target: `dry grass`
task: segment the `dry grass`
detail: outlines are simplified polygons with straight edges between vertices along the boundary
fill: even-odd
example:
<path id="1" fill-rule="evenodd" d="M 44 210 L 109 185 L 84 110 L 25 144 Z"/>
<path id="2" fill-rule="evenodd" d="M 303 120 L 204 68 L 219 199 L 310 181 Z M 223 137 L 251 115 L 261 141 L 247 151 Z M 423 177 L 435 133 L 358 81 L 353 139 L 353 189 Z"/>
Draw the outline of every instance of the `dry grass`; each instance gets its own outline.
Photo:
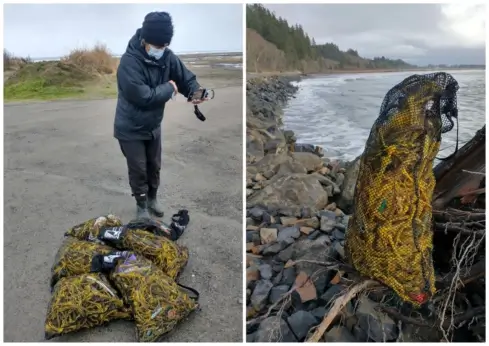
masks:
<path id="1" fill-rule="evenodd" d="M 106 45 L 98 43 L 92 49 L 84 48 L 78 48 L 73 50 L 66 56 L 61 59 L 62 62 L 72 64 L 89 73 L 111 74 L 115 72 L 117 67 L 117 59 L 113 57 Z"/>
<path id="2" fill-rule="evenodd" d="M 116 73 L 120 58 L 114 58 L 105 44 L 97 44 L 91 48 L 76 48 L 58 61 L 45 61 L 33 62 L 27 59 L 16 58 L 4 50 L 4 59 L 11 70 L 4 74 L 4 100 L 10 101 L 19 100 L 34 100 L 38 99 L 47 100 L 66 98 L 88 98 L 113 97 L 117 95 L 116 82 Z M 241 84 L 242 76 L 242 71 L 209 66 L 195 67 L 187 65 L 198 77 L 200 82 L 208 88 L 215 88 Z M 214 60 L 221 63 L 225 60 L 239 61 L 239 57 L 230 56 L 223 59 L 218 59 L 211 56 L 204 56 L 200 58 L 207 63 Z"/>
<path id="3" fill-rule="evenodd" d="M 96 90 L 98 95 L 111 96 L 115 95 L 115 75 L 118 59 L 115 59 L 105 45 L 97 44 L 92 49 L 80 48 L 73 50 L 66 56 L 57 61 L 45 61 L 33 62 L 23 58 L 21 64 L 14 68 L 16 59 L 4 51 L 4 57 L 13 72 L 4 81 L 4 99 L 9 100 L 42 99 L 53 99 L 75 97 L 85 97 L 92 94 L 92 89 Z"/>
<path id="4" fill-rule="evenodd" d="M 4 50 L 4 58 L 3 56 L 4 62 L 4 71 L 10 71 L 15 70 L 21 67 L 26 64 L 32 62 L 30 58 L 31 57 L 24 58 L 15 56 L 14 54 L 5 49 Z"/>

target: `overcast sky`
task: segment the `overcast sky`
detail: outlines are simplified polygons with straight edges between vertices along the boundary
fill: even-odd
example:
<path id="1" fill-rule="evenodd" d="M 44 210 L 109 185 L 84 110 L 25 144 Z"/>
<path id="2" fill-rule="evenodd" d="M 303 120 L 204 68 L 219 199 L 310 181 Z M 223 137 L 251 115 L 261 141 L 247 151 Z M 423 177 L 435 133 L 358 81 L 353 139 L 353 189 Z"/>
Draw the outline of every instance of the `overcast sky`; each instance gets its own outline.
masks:
<path id="1" fill-rule="evenodd" d="M 289 5 L 265 5 L 270 9 L 287 20 L 291 24 L 301 24 L 305 31 L 319 43 L 334 42 L 343 50 L 350 48 L 356 49 L 362 57 L 383 56 L 391 58 L 399 58 L 418 65 L 435 64 L 485 64 L 485 5 L 463 4 L 303 4 L 291 4 Z"/>
<path id="2" fill-rule="evenodd" d="M 142 23 L 145 15 L 152 11 L 168 11 L 174 19 L 175 33 L 171 45 L 172 50 L 178 52 L 242 51 L 242 4 L 80 4 L 5 4 L 4 9 L 4 48 L 19 56 L 44 57 L 59 57 L 67 54 L 72 49 L 92 46 L 98 42 L 105 43 L 114 54 L 123 54 L 129 40 Z"/>

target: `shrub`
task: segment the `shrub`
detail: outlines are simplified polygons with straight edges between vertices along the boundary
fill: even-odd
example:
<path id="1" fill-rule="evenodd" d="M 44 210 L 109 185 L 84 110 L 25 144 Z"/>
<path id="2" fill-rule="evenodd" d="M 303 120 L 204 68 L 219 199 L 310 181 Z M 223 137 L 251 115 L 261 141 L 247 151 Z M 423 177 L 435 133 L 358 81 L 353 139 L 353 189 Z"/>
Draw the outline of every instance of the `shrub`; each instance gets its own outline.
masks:
<path id="1" fill-rule="evenodd" d="M 89 73 L 97 72 L 103 74 L 111 74 L 115 72 L 116 68 L 116 58 L 115 60 L 105 44 L 98 43 L 92 49 L 82 48 L 78 48 L 73 50 L 66 56 L 61 61 L 68 64 L 72 64 L 84 70 Z"/>

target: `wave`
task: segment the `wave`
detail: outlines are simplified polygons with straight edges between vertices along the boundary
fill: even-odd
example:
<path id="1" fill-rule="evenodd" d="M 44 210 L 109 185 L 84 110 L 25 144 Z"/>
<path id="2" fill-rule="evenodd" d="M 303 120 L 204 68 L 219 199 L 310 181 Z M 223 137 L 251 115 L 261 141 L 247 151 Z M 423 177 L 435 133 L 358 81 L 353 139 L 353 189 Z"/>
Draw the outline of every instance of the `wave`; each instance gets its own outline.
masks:
<path id="1" fill-rule="evenodd" d="M 308 78 L 293 84 L 299 87 L 296 97 L 290 100 L 284 111 L 284 124 L 286 128 L 294 131 L 299 142 L 323 146 L 327 156 L 334 159 L 351 160 L 361 154 L 373 123 L 377 117 L 381 103 L 387 91 L 412 73 L 406 72 L 384 73 L 348 75 L 332 75 Z M 451 74 L 458 80 L 460 87 L 458 98 L 459 114 L 459 136 L 460 146 L 471 138 L 477 130 L 485 124 L 485 81 L 484 70 L 479 73 L 456 71 Z M 448 156 L 455 147 L 456 137 L 456 129 L 443 136 L 440 156 Z"/>

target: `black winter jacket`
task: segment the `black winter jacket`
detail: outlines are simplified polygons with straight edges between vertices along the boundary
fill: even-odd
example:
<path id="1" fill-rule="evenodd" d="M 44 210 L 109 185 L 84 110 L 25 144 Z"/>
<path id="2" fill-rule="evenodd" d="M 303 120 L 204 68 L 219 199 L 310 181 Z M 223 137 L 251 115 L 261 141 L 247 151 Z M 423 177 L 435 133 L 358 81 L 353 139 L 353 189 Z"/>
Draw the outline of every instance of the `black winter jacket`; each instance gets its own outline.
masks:
<path id="1" fill-rule="evenodd" d="M 172 80 L 176 83 L 179 92 L 186 97 L 200 88 L 195 75 L 187 69 L 181 61 L 170 49 L 166 49 L 162 58 L 157 61 L 149 57 L 141 43 L 140 28 L 129 42 L 126 51 L 121 58 L 117 73 L 118 98 L 114 123 L 114 137 L 121 140 L 148 140 L 156 137 L 161 129 L 165 103 L 171 99 L 173 92 L 173 87 L 168 81 Z"/>

